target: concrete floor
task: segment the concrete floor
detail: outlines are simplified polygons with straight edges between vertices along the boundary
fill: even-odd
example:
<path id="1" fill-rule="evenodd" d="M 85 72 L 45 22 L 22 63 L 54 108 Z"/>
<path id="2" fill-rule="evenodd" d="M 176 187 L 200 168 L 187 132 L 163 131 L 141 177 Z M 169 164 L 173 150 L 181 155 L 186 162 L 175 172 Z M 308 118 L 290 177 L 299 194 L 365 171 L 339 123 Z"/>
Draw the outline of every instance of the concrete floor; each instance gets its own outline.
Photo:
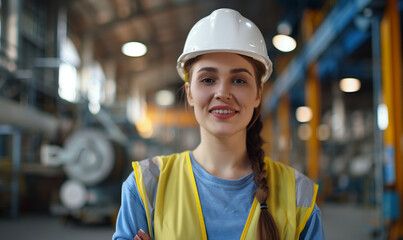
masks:
<path id="1" fill-rule="evenodd" d="M 71 222 L 67 222 L 58 217 L 47 215 L 25 215 L 23 214 L 15 220 L 5 219 L 0 219 L 0 240 L 51 240 L 55 239 L 60 240 L 111 240 L 114 230 L 114 228 L 110 225 L 82 225 Z"/>
<path id="2" fill-rule="evenodd" d="M 60 218 L 47 215 L 35 215 L 21 214 L 20 217 L 14 220 L 4 218 L 0 218 L 0 240 L 49 240 L 53 239 L 64 240 L 110 240 L 115 229 L 110 225 L 96 226 L 75 224 L 75 223 L 65 221 Z M 376 223 L 376 212 L 369 209 L 353 205 L 346 205 L 325 203 L 321 208 L 322 212 L 322 218 L 325 231 L 326 239 L 331 240 L 341 239 L 346 240 L 368 240 L 373 239 L 370 234 L 371 230 Z"/>
<path id="3" fill-rule="evenodd" d="M 378 217 L 379 215 L 375 210 L 364 207 L 351 204 L 343 204 L 325 203 L 321 208 L 323 225 L 326 237 L 326 240 L 369 240 L 374 239 L 371 234 L 379 223 L 380 222 Z"/>

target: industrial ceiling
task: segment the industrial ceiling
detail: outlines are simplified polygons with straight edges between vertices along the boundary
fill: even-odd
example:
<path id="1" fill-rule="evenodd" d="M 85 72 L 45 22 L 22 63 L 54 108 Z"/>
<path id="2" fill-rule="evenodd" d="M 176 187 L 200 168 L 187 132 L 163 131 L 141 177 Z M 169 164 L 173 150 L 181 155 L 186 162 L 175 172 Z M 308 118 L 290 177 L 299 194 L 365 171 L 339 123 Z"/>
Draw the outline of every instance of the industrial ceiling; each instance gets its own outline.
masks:
<path id="1" fill-rule="evenodd" d="M 176 60 L 181 53 L 187 35 L 192 26 L 201 18 L 211 13 L 214 9 L 226 7 L 235 9 L 254 22 L 261 30 L 266 39 L 269 55 L 273 58 L 277 52 L 271 44 L 271 39 L 276 33 L 276 27 L 279 21 L 286 15 L 282 4 L 275 0 L 254 0 L 250 1 L 240 0 L 223 1 L 201 0 L 96 0 L 76 0 L 74 1 L 66 1 L 68 12 L 68 22 L 69 36 L 73 41 L 80 52 L 85 37 L 92 37 L 94 44 L 94 56 L 99 62 L 113 60 L 116 64 L 117 99 L 124 99 L 132 87 L 141 85 L 142 90 L 149 92 L 164 88 L 178 88 L 182 83 L 176 72 Z M 145 56 L 134 58 L 128 57 L 122 54 L 121 49 L 122 45 L 130 41 L 138 41 L 144 43 L 149 49 Z M 291 4 L 297 7 L 303 1 L 295 1 L 291 0 L 284 3 Z M 294 7 L 288 14 L 298 14 Z"/>

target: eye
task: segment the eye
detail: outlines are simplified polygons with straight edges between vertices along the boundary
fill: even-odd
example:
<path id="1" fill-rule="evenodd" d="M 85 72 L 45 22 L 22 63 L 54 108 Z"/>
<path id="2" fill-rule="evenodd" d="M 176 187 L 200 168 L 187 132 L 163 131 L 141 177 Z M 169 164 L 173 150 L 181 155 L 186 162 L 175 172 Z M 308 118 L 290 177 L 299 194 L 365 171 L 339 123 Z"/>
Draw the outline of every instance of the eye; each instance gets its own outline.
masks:
<path id="1" fill-rule="evenodd" d="M 242 79 L 236 78 L 238 79 L 234 79 L 233 82 L 234 83 L 238 84 L 242 84 L 246 83 L 246 81 Z"/>
<path id="2" fill-rule="evenodd" d="M 200 82 L 208 84 L 210 84 L 214 83 L 214 80 L 211 78 L 205 77 L 207 78 L 202 78 L 200 81 Z"/>

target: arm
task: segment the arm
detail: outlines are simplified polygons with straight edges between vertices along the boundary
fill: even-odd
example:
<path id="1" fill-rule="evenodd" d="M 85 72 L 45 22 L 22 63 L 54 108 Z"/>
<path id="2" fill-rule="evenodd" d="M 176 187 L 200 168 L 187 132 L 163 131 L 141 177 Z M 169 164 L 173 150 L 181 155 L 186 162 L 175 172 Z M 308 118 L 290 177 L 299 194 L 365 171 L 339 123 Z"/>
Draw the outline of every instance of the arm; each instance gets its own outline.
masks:
<path id="1" fill-rule="evenodd" d="M 133 240 L 137 233 L 140 228 L 147 232 L 148 228 L 146 215 L 144 207 L 139 195 L 136 184 L 135 178 L 132 172 L 124 183 L 123 182 L 122 189 L 121 206 L 119 212 L 116 224 L 116 229 L 113 235 L 112 240 Z"/>
<path id="2" fill-rule="evenodd" d="M 321 220 L 321 214 L 320 210 L 316 204 L 311 215 L 304 229 L 301 233 L 299 239 L 302 240 L 306 239 L 313 240 L 325 240 L 325 237 Z"/>

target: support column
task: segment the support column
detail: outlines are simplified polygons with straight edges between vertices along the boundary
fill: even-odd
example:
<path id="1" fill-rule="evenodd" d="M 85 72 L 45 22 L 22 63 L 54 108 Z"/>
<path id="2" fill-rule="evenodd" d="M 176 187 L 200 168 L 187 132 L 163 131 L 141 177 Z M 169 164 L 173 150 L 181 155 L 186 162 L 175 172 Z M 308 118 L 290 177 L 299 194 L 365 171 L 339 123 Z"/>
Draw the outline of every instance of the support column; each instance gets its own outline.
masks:
<path id="1" fill-rule="evenodd" d="M 306 158 L 307 164 L 307 176 L 313 180 L 318 182 L 319 174 L 319 162 L 320 150 L 321 146 L 319 140 L 317 136 L 317 130 L 320 124 L 321 108 L 320 104 L 321 100 L 320 91 L 320 80 L 318 74 L 317 68 L 317 64 L 314 62 L 308 66 L 307 73 L 306 86 L 305 95 L 306 105 L 311 108 L 312 112 L 312 119 L 308 123 L 312 132 L 310 137 L 307 142 Z M 310 39 L 313 35 L 314 32 L 321 22 L 324 16 L 322 12 L 313 10 L 305 10 L 303 17 L 303 28 L 304 36 L 306 40 Z"/>
<path id="2" fill-rule="evenodd" d="M 403 236 L 403 216 L 402 212 L 403 204 L 403 176 L 402 151 L 401 147 L 402 141 L 402 75 L 401 68 L 402 64 L 401 43 L 400 18 L 398 4 L 398 0 L 388 0 L 385 11 L 384 17 L 381 22 L 381 46 L 382 68 L 382 80 L 383 100 L 388 109 L 389 126 L 384 130 L 385 162 L 394 163 L 395 170 L 393 176 L 386 180 L 387 187 L 395 190 L 399 197 L 399 201 L 400 213 L 397 221 L 393 222 L 390 231 L 390 239 L 398 239 Z"/>
<path id="3" fill-rule="evenodd" d="M 378 124 L 374 124 L 373 128 L 374 134 L 374 164 L 375 188 L 377 212 L 379 224 L 379 234 L 377 239 L 381 240 L 385 239 L 385 218 L 383 213 L 384 205 L 384 201 L 383 194 L 384 196 L 383 159 L 384 145 L 383 138 L 383 134 L 382 130 L 378 126 Z M 380 28 L 380 15 L 375 14 L 372 19 L 371 39 L 372 51 L 372 55 L 373 95 L 373 104 L 374 122 L 378 123 L 380 117 L 377 113 L 378 111 L 378 107 L 383 103 L 382 96 L 382 83 L 381 60 Z"/>
<path id="4" fill-rule="evenodd" d="M 312 119 L 308 123 L 312 132 L 310 137 L 307 142 L 307 153 L 306 157 L 307 165 L 307 176 L 313 180 L 318 182 L 320 168 L 319 167 L 319 162 L 320 150 L 321 146 L 319 140 L 317 136 L 317 130 L 320 124 L 321 108 L 320 104 L 321 100 L 320 91 L 320 81 L 317 72 L 317 64 L 313 64 L 308 68 L 308 72 L 306 83 L 306 105 L 311 108 L 312 112 Z"/>
<path id="5" fill-rule="evenodd" d="M 291 139 L 290 132 L 290 102 L 289 95 L 287 94 L 282 96 L 279 102 L 278 111 L 279 138 L 278 140 L 279 142 L 279 161 L 287 165 L 291 164 L 290 163 L 289 161 L 290 157 L 290 137 Z"/>

